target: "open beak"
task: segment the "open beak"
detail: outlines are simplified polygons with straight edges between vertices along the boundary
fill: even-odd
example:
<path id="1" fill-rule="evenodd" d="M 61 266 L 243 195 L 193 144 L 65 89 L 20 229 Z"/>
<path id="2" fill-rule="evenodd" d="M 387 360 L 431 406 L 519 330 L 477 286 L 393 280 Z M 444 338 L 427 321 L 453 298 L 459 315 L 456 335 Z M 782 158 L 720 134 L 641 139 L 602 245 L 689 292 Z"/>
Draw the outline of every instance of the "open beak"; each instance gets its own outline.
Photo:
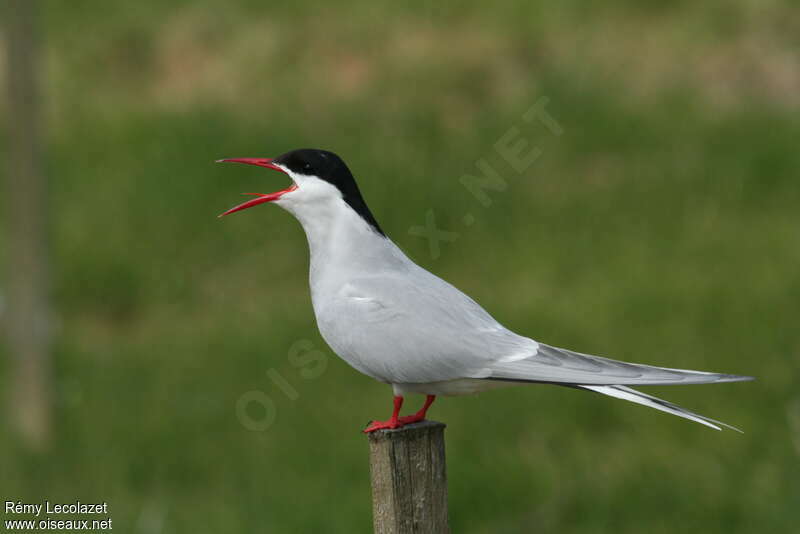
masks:
<path id="1" fill-rule="evenodd" d="M 258 197 L 234 207 L 219 215 L 220 217 L 255 206 L 256 205 L 277 200 L 286 193 L 293 191 L 297 189 L 297 185 L 292 184 L 289 188 L 269 194 L 254 193 Z M 233 158 L 217 160 L 217 162 L 228 162 L 241 163 L 259 166 L 278 171 L 286 174 L 282 168 L 272 162 L 272 158 Z"/>

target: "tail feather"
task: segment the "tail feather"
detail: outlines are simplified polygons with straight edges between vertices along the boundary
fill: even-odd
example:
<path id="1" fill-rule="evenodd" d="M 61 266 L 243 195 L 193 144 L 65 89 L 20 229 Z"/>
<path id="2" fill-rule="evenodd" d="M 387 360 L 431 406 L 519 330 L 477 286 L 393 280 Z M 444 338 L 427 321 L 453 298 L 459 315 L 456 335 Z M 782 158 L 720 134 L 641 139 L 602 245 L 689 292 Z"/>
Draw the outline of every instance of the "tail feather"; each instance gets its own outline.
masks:
<path id="1" fill-rule="evenodd" d="M 575 387 L 596 392 L 602 394 L 636 403 L 681 417 L 694 421 L 720 431 L 722 426 L 742 433 L 740 429 L 727 424 L 695 413 L 669 402 L 622 385 L 575 385 Z"/>

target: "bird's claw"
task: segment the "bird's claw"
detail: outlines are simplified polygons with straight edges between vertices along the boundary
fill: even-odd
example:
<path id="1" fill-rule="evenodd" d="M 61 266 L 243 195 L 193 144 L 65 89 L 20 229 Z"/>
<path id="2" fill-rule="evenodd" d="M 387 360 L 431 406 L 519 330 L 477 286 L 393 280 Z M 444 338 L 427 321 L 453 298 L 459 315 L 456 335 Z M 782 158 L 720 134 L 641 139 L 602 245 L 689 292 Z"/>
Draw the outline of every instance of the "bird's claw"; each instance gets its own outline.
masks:
<path id="1" fill-rule="evenodd" d="M 388 429 L 395 429 L 400 428 L 408 424 L 419 422 L 424 420 L 425 416 L 419 413 L 417 413 L 412 415 L 399 417 L 397 420 L 390 419 L 386 421 L 371 421 L 367 427 L 363 431 L 363 433 L 370 433 L 377 430 Z"/>
<path id="2" fill-rule="evenodd" d="M 363 433 L 369 433 L 373 432 L 377 430 L 390 429 L 394 429 L 402 427 L 404 423 L 400 421 L 404 418 L 400 418 L 400 420 L 395 419 L 391 419 L 386 421 L 372 421 L 363 431 Z"/>

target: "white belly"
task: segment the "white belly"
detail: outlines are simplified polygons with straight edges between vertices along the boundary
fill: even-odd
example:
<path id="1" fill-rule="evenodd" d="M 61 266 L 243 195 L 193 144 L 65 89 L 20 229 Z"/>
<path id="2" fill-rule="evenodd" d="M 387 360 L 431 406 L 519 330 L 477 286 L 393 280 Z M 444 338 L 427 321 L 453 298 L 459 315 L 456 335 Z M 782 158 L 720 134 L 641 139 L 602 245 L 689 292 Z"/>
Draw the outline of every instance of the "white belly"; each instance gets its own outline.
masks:
<path id="1" fill-rule="evenodd" d="M 445 381 L 425 383 L 416 383 L 392 384 L 394 393 L 401 396 L 410 393 L 441 396 L 455 396 L 468 395 L 490 390 L 513 386 L 519 384 L 514 382 L 498 381 L 493 380 L 464 378 L 460 379 Z"/>

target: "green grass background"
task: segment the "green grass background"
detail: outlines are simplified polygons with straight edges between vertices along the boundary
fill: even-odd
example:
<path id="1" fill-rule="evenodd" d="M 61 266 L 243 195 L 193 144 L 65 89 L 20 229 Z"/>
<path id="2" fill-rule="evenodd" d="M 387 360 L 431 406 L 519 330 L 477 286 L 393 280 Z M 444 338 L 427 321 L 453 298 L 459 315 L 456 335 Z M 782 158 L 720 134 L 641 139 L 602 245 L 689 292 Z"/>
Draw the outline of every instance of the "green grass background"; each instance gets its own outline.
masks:
<path id="1" fill-rule="evenodd" d="M 368 2 L 152 1 L 44 1 L 44 78 L 57 310 L 60 320 L 55 352 L 57 435 L 51 453 L 36 456 L 19 446 L 2 420 L 0 448 L 3 499 L 108 501 L 116 531 L 139 533 L 298 532 L 369 532 L 371 525 L 365 422 L 388 414 L 391 390 L 352 370 L 327 348 L 316 329 L 307 288 L 307 245 L 298 223 L 280 209 L 264 207 L 218 221 L 215 215 L 240 201 L 242 191 L 272 191 L 287 185 L 282 176 L 254 168 L 213 165 L 220 157 L 271 156 L 306 145 L 334 150 L 348 161 L 382 227 L 414 260 L 468 292 L 508 327 L 548 343 L 637 362 L 755 375 L 752 383 L 646 390 L 742 428 L 745 435 L 714 430 L 610 398 L 547 386 L 517 388 L 437 402 L 430 414 L 446 423 L 452 531 L 482 533 L 791 532 L 800 524 L 800 209 L 800 13 L 791 1 L 633 2 Z M 509 184 L 484 208 L 459 182 L 481 156 L 490 161 Z M 265 392 L 276 405 L 276 421 L 264 433 L 246 430 L 235 413 L 237 399 L 251 389 Z M 493 145 L 512 125 L 543 154 L 527 172 L 517 174 L 494 152 Z M 323 375 L 307 381 L 286 356 L 297 340 L 307 340 L 330 357 Z M 409 233 L 431 209 L 441 229 L 459 233 L 432 258 L 426 240 Z M 541 96 L 564 131 L 560 137 L 520 117 Z M 298 394 L 292 401 L 266 374 L 274 368 Z M 7 390 L 8 365 L 0 371 Z"/>

